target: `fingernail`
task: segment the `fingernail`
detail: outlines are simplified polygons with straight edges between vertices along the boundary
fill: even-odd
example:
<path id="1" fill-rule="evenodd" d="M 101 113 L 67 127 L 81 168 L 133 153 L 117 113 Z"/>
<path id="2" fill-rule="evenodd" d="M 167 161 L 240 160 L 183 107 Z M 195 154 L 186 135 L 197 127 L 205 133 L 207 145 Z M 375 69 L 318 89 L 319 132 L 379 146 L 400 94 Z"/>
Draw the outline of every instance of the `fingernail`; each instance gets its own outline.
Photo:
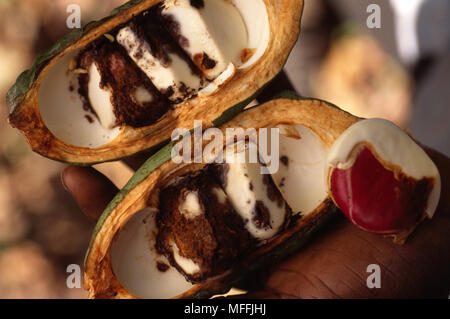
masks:
<path id="1" fill-rule="evenodd" d="M 70 192 L 68 187 L 67 186 L 65 182 L 65 178 L 64 176 L 67 170 L 67 169 L 71 168 L 68 166 L 66 167 L 61 171 L 60 176 L 61 183 L 64 189 L 68 192 Z"/>

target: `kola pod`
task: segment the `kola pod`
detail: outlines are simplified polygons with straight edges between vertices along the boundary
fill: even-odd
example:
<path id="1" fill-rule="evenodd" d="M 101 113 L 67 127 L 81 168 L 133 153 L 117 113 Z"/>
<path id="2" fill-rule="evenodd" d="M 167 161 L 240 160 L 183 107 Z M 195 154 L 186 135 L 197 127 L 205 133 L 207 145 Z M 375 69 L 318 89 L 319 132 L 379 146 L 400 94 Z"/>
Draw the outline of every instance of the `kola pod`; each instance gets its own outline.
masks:
<path id="1" fill-rule="evenodd" d="M 204 127 L 220 125 L 239 113 L 282 68 L 299 35 L 303 0 L 232 0 L 191 1 L 193 8 L 186 7 L 181 16 L 186 12 L 193 15 L 199 22 L 188 26 L 189 21 L 174 20 L 180 25 L 201 35 L 216 20 L 222 23 L 229 23 L 229 28 L 242 26 L 246 30 L 234 34 L 235 38 L 242 35 L 241 43 L 233 44 L 240 53 L 240 61 L 224 58 L 212 60 L 205 53 L 201 61 L 186 45 L 186 50 L 180 54 L 191 59 L 188 65 L 199 65 L 202 85 L 198 91 L 188 90 L 177 77 L 188 75 L 169 68 L 180 62 L 169 52 L 167 61 L 160 57 L 163 65 L 157 71 L 148 69 L 151 61 L 133 73 L 136 81 L 128 84 L 133 89 L 135 83 L 149 82 L 142 75 L 144 71 L 155 72 L 150 83 L 133 96 L 129 103 L 149 103 L 154 100 L 154 96 L 149 96 L 149 91 L 165 103 L 146 113 L 151 124 L 134 123 L 137 117 L 128 112 L 126 104 L 120 112 L 114 109 L 115 119 L 108 118 L 109 113 L 103 116 L 106 100 L 95 100 L 128 87 L 117 79 L 115 84 L 104 77 L 100 66 L 103 54 L 115 58 L 126 48 L 131 57 L 138 59 L 149 52 L 133 52 L 133 33 L 122 30 L 132 23 L 135 28 L 139 28 L 141 21 L 153 21 L 152 9 L 162 5 L 169 7 L 170 17 L 176 16 L 177 3 L 190 3 L 186 1 L 136 0 L 113 11 L 112 15 L 71 33 L 59 41 L 51 48 L 38 56 L 32 68 L 22 73 L 7 95 L 7 103 L 10 110 L 9 123 L 22 131 L 34 151 L 51 159 L 74 164 L 90 164 L 119 159 L 160 145 L 170 139 L 171 133 L 178 127 L 192 128 L 193 120 L 202 119 Z M 89 81 L 100 81 L 95 93 L 84 93 L 92 104 L 88 107 L 80 99 L 80 89 L 84 87 L 78 79 L 89 74 Z M 95 50 L 94 59 L 102 78 L 97 80 L 95 70 L 84 67 L 85 56 L 79 56 L 91 46 Z M 178 86 L 174 85 L 159 92 L 154 91 L 157 85 L 164 86 L 166 78 L 160 72 L 174 72 L 174 80 Z M 222 55 L 225 46 L 215 37 L 211 43 L 209 50 Z M 191 50 L 197 39 L 187 32 L 180 34 L 190 39 Z M 188 98 L 176 100 L 173 91 L 189 94 Z M 150 43 L 174 42 L 175 38 L 167 39 L 163 36 Z M 214 75 L 210 69 L 222 62 L 222 67 Z M 113 49 L 103 49 L 104 42 L 111 42 Z M 120 64 L 109 61 L 108 66 Z M 155 52 L 154 48 L 150 46 L 147 51 Z M 120 51 L 116 46 L 120 38 Z M 127 60 L 130 65 L 138 62 Z M 222 12 L 232 18 L 221 16 Z M 91 88 L 86 84 L 85 92 Z M 173 101 L 166 105 L 168 98 Z M 110 100 L 117 101 L 114 95 Z"/>
<path id="2" fill-rule="evenodd" d="M 355 117 L 333 105 L 317 99 L 303 99 L 291 93 L 283 93 L 280 98 L 249 109 L 219 127 L 223 135 L 229 128 L 246 130 L 254 128 L 259 131 L 263 128 L 278 128 L 280 133 L 279 145 L 280 167 L 278 171 L 270 175 L 281 195 L 290 208 L 287 220 L 277 233 L 259 242 L 250 253 L 240 256 L 226 269 L 203 280 L 192 282 L 192 263 L 157 250 L 158 233 L 167 221 L 159 222 L 164 203 L 164 188 L 172 194 L 177 186 L 195 178 L 208 167 L 208 163 L 177 164 L 171 159 L 174 143 L 168 145 L 147 161 L 108 206 L 96 226 L 85 261 L 85 287 L 92 298 L 205 298 L 225 292 L 259 267 L 279 261 L 296 252 L 339 210 L 335 202 L 353 222 L 366 230 L 393 235 L 399 241 L 403 241 L 424 217 L 431 218 L 439 200 L 440 182 L 439 173 L 433 163 L 409 136 L 394 125 L 380 120 L 367 120 Z M 357 180 L 381 171 L 379 165 L 399 178 L 399 183 L 406 182 L 402 194 L 415 203 L 413 196 L 425 198 L 414 210 L 399 210 L 393 213 L 399 216 L 410 213 L 393 231 L 390 216 L 380 209 L 379 201 L 387 198 L 395 208 L 404 205 L 404 197 L 392 200 L 392 194 L 398 194 L 398 185 L 391 186 L 392 179 L 380 178 L 381 182 L 387 180 L 382 195 L 379 187 L 363 189 L 351 196 L 341 195 L 350 189 L 345 181 Z M 357 195 L 369 206 L 365 218 L 373 223 L 363 227 L 351 218 L 347 206 L 350 199 L 358 201 Z M 246 192 L 246 179 L 238 176 L 238 181 L 232 185 L 232 176 L 222 186 L 228 201 L 239 211 L 239 205 L 232 196 Z M 200 234 L 200 242 L 207 241 L 199 227 L 192 232 L 183 234 L 186 243 Z M 374 165 L 373 158 L 367 161 L 359 156 L 368 149 L 376 160 L 374 172 L 368 165 Z M 410 152 L 417 157 L 410 163 L 401 162 Z M 350 177 L 339 184 L 339 174 L 346 170 Z M 198 209 L 195 205 L 189 205 L 186 220 Z M 174 210 L 182 211 L 188 201 L 185 195 L 185 201 Z M 237 141 L 233 138 L 231 143 L 223 140 L 223 149 Z M 369 170 L 369 174 L 359 172 L 361 167 Z M 371 196 L 377 197 L 372 202 L 365 199 Z M 228 164 L 227 175 L 234 170 Z M 249 170 L 240 172 L 248 178 Z M 255 183 L 250 187 L 252 191 L 259 186 Z M 381 139 L 388 147 L 379 146 Z M 194 187 L 195 191 L 203 192 L 202 188 Z M 379 227 L 386 227 L 386 232 L 380 231 Z M 232 242 L 233 237 L 227 237 L 227 242 Z M 209 143 L 203 142 L 203 151 Z M 395 154 L 397 150 L 408 154 Z M 207 209 L 203 201 L 203 214 Z M 177 199 L 169 196 L 171 202 Z M 220 252 L 213 257 L 220 258 Z M 159 268 L 159 262 L 166 266 Z M 221 235 L 213 232 L 218 239 Z M 247 140 L 245 134 L 240 137 Z"/>

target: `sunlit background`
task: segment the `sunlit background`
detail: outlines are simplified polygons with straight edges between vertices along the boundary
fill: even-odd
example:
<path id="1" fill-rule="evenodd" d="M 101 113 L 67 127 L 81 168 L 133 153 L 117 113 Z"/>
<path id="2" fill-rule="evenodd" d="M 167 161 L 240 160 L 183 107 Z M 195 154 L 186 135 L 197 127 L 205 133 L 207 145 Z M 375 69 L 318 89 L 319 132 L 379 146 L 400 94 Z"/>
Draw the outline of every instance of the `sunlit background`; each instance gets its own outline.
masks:
<path id="1" fill-rule="evenodd" d="M 387 118 L 406 128 L 421 142 L 450 156 L 450 0 L 358 0 L 306 0 L 302 27 L 302 34 L 286 66 L 286 71 L 300 95 L 317 97 L 330 101 L 359 116 Z M 94 223 L 85 217 L 61 185 L 60 173 L 64 166 L 41 157 L 31 152 L 23 137 L 6 123 L 8 112 L 4 96 L 19 74 L 31 65 L 35 55 L 66 33 L 67 5 L 74 3 L 81 5 L 83 23 L 100 18 L 125 1 L 117 0 L 102 1 L 88 0 L 0 0 L 0 112 L 0 298 L 84 298 L 87 294 L 81 289 L 67 289 L 66 284 L 66 268 L 70 263 L 81 265 Z M 96 166 L 121 188 L 133 173 L 122 163 L 110 163 Z M 369 29 L 366 24 L 369 3 L 381 6 L 381 28 Z"/>

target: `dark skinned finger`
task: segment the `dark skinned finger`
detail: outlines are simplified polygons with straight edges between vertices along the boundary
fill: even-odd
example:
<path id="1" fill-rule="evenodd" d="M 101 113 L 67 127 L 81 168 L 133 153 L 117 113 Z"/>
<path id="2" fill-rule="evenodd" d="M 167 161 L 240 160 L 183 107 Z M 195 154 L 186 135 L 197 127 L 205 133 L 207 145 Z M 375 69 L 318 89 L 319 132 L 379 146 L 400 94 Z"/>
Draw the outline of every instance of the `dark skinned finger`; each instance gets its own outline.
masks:
<path id="1" fill-rule="evenodd" d="M 98 219 L 107 205 L 117 193 L 118 191 L 117 187 L 105 176 L 93 168 L 89 167 L 78 167 L 70 166 L 65 168 L 61 176 L 62 182 L 67 191 L 71 194 L 83 212 L 89 217 L 95 220 Z"/>

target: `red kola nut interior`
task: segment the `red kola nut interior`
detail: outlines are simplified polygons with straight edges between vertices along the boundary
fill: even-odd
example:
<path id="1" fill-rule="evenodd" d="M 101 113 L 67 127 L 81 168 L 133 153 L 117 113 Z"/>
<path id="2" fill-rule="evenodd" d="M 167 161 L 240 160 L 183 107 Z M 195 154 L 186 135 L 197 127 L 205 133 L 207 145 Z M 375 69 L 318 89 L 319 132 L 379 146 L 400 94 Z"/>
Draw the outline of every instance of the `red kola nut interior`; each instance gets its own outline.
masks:
<path id="1" fill-rule="evenodd" d="M 331 190 L 335 203 L 354 224 L 367 231 L 385 234 L 395 233 L 410 228 L 422 218 L 433 183 L 429 177 L 418 180 L 408 177 L 401 173 L 396 177 L 393 171 L 386 168 L 379 162 L 368 147 L 363 147 L 358 153 L 353 166 L 347 169 L 334 169 L 330 178 Z"/>
<path id="2" fill-rule="evenodd" d="M 436 166 L 422 148 L 408 135 L 401 129 L 389 121 L 380 119 L 361 120 L 347 129 L 335 142 L 330 149 L 327 157 L 328 175 L 328 186 L 334 202 L 350 220 L 354 224 L 367 231 L 383 234 L 393 234 L 410 230 L 425 217 L 432 218 L 439 201 L 441 184 L 439 172 Z"/>

